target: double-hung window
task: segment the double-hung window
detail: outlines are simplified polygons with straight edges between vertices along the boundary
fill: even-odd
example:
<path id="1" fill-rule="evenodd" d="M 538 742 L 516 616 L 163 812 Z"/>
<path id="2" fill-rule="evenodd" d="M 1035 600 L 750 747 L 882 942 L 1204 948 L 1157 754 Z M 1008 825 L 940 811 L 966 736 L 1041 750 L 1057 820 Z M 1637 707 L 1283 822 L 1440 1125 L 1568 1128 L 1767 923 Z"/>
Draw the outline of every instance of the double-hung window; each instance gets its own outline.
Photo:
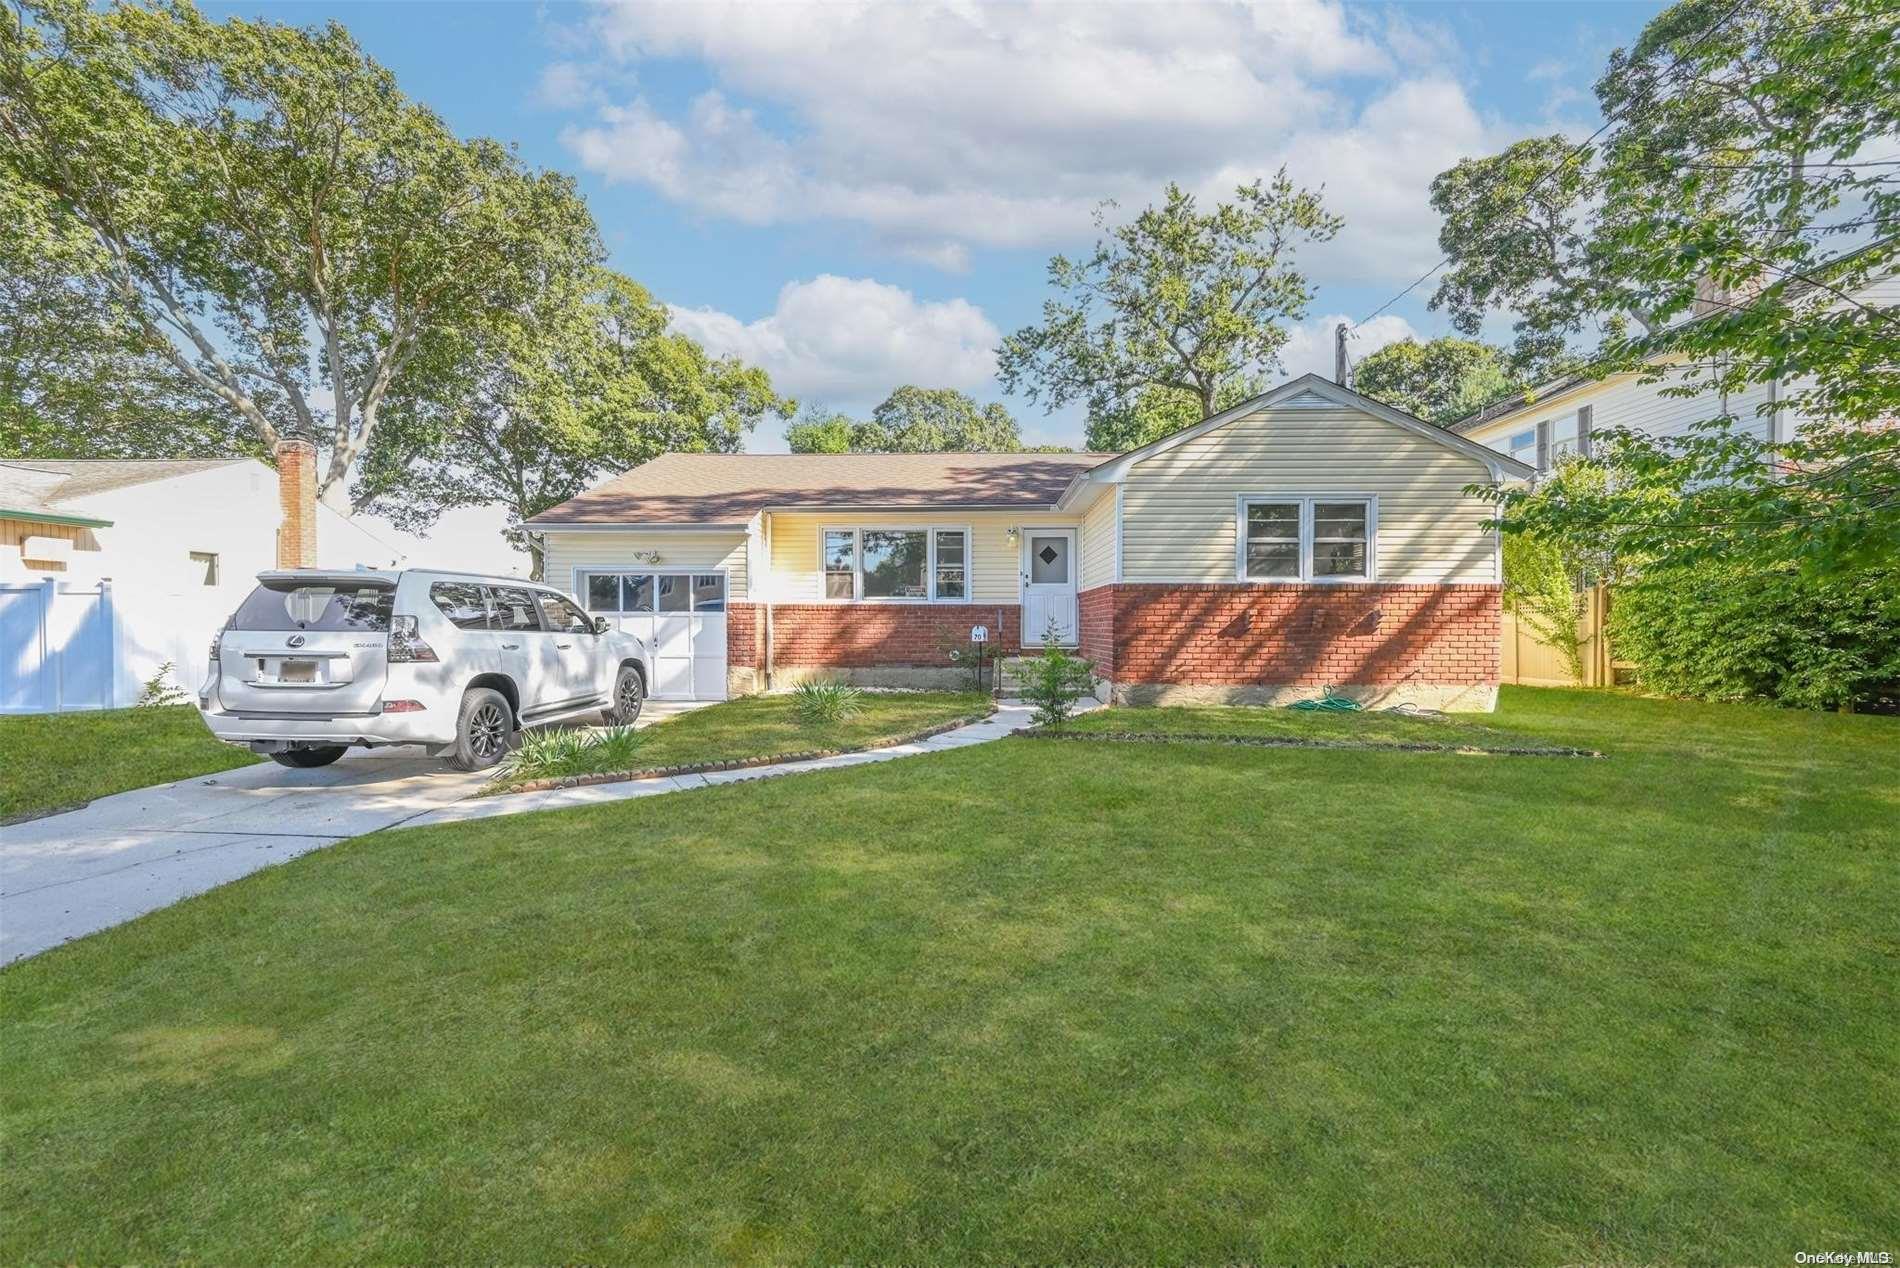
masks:
<path id="1" fill-rule="evenodd" d="M 1377 505 L 1374 497 L 1262 495 L 1240 498 L 1238 568 L 1240 580 L 1340 582 L 1369 581 L 1375 576 Z"/>
<path id="2" fill-rule="evenodd" d="M 824 598 L 832 601 L 957 602 L 968 601 L 969 533 L 964 528 L 866 528 L 822 529 L 820 547 Z"/>

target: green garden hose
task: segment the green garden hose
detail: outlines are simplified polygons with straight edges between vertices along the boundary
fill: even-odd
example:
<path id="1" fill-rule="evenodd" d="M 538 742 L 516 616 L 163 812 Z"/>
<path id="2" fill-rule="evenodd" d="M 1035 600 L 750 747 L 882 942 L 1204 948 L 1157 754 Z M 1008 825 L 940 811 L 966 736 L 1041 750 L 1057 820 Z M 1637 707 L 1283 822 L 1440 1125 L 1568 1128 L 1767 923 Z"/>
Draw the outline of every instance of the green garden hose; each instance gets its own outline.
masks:
<path id="1" fill-rule="evenodd" d="M 1292 709 L 1311 712 L 1354 712 L 1363 711 L 1364 706 L 1351 698 L 1335 693 L 1329 686 L 1321 699 L 1298 701 L 1291 705 Z"/>

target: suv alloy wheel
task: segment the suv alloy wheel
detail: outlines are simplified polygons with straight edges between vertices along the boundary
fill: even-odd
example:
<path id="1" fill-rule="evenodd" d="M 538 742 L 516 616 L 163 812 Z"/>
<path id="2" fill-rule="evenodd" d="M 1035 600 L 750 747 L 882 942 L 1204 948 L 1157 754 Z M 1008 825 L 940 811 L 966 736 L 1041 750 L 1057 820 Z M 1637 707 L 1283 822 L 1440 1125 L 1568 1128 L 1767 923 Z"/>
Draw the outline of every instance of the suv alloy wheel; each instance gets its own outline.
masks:
<path id="1" fill-rule="evenodd" d="M 447 760 L 452 767 L 466 772 L 494 767 L 507 754 L 514 728 L 512 713 L 505 698 L 498 692 L 488 688 L 474 688 L 465 693 L 458 716 L 455 744 Z"/>

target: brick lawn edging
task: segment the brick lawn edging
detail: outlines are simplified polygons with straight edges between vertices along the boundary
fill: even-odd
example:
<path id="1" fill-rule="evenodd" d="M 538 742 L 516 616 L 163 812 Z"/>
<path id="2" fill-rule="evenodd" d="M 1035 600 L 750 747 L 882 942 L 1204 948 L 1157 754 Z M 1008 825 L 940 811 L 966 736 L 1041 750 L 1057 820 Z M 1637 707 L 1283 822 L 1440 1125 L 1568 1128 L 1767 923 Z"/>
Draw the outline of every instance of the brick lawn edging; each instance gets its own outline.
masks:
<path id="1" fill-rule="evenodd" d="M 1156 744 L 1187 742 L 1270 748 L 1309 748 L 1347 750 L 1376 750 L 1410 752 L 1441 752 L 1462 755 L 1496 755 L 1603 759 L 1607 755 L 1599 751 L 1560 746 L 1513 746 L 1497 747 L 1418 741 L 1333 740 L 1287 736 L 1239 736 L 1208 733 L 1099 732 L 1053 731 L 1038 727 L 1013 729 L 1012 736 L 1032 739 Z"/>
<path id="2" fill-rule="evenodd" d="M 553 790 L 617 782 L 744 769 L 837 756 L 912 743 L 984 720 L 996 712 L 996 706 L 992 705 L 984 713 L 968 715 L 897 737 L 882 738 L 879 742 L 842 748 L 771 754 L 722 761 L 612 772 L 595 772 L 571 776 L 545 778 L 506 786 L 486 785 L 477 796 L 490 796 Z"/>

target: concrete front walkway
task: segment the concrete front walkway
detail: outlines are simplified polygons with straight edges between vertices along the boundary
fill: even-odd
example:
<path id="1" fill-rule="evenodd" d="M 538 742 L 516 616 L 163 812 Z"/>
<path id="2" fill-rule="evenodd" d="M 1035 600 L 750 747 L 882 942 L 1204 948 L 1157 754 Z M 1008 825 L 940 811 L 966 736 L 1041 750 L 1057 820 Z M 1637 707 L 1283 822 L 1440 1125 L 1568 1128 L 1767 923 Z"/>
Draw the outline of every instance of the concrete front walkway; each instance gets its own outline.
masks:
<path id="1" fill-rule="evenodd" d="M 951 750 L 998 739 L 1030 723 L 1031 709 L 1019 703 L 1007 702 L 988 718 L 923 740 L 877 749 L 760 767 L 475 798 L 435 809 L 407 821 L 405 827 L 449 823 L 541 810 L 558 809 L 633 799 L 730 783 L 888 761 L 904 757 Z"/>
<path id="2" fill-rule="evenodd" d="M 455 772 L 415 748 L 352 752 L 330 767 L 299 771 L 267 763 L 102 798 L 78 810 L 0 829 L 0 964 L 29 956 L 76 937 L 110 927 L 311 850 L 384 828 L 449 822 L 634 798 L 718 784 L 884 761 L 991 741 L 1029 722 L 1028 707 L 1008 703 L 989 719 L 926 740 L 879 750 L 735 771 L 471 799 L 488 774 Z M 642 725 L 683 710 L 650 708 Z"/>

